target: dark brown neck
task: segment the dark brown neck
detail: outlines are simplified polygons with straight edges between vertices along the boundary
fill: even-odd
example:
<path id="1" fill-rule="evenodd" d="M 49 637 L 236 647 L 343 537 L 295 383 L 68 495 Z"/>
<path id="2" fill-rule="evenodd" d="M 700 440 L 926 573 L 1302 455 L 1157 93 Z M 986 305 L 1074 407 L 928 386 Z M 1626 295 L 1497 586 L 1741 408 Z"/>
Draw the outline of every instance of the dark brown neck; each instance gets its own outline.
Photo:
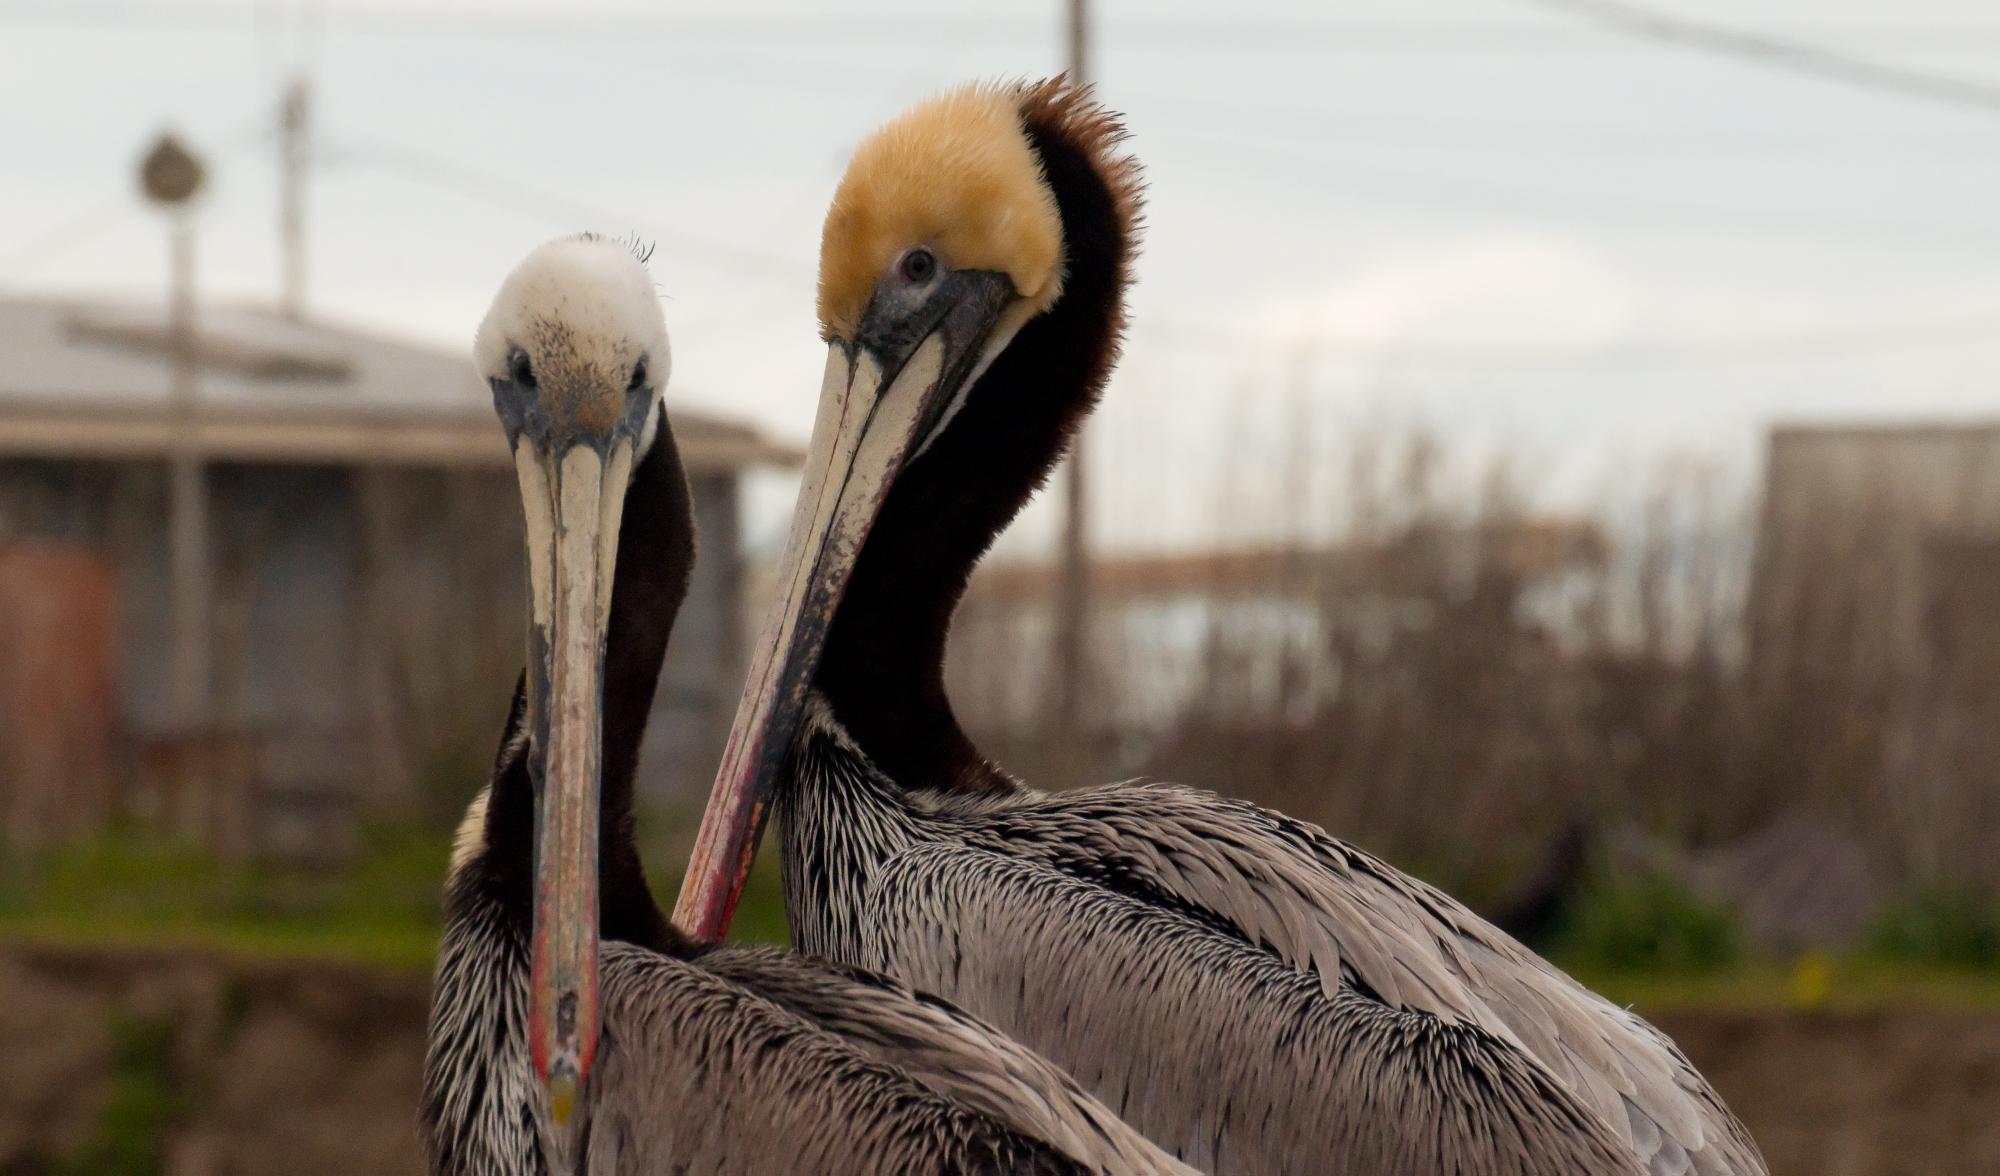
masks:
<path id="1" fill-rule="evenodd" d="M 1114 192 L 1087 149 L 1029 114 L 1028 129 L 1060 208 L 1067 248 L 1067 271 L 1063 293 L 1052 308 L 1028 323 L 978 381 L 952 424 L 900 476 L 867 540 L 830 629 L 814 682 L 838 719 L 874 763 L 902 786 L 983 790 L 1008 787 L 1007 780 L 980 755 L 956 721 L 942 681 L 949 624 L 974 565 L 1052 470 L 1101 391 L 1118 349 L 1131 236 L 1129 193 Z"/>
<path id="2" fill-rule="evenodd" d="M 682 944 L 648 890 L 636 843 L 633 795 L 640 746 L 672 628 L 687 588 L 694 555 L 693 519 L 687 480 L 668 423 L 663 419 L 654 445 L 634 472 L 623 511 L 607 636 L 604 673 L 600 818 L 600 936 L 665 951 Z M 518 683 L 488 801 L 485 854 L 478 867 L 480 879 L 525 933 L 532 920 L 532 888 L 536 802 L 521 733 L 525 718 L 524 689 Z"/>

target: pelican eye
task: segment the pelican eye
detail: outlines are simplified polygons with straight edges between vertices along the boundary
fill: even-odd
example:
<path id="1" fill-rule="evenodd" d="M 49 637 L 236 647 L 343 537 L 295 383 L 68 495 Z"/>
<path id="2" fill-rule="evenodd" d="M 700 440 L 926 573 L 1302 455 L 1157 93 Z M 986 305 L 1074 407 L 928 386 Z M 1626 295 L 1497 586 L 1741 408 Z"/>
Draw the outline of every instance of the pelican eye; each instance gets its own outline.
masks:
<path id="1" fill-rule="evenodd" d="M 536 376 L 531 362 L 527 354 L 521 348 L 516 348 L 511 351 L 509 358 L 509 377 L 516 385 L 532 390 L 538 387 Z"/>
<path id="2" fill-rule="evenodd" d="M 930 249 L 923 247 L 917 247 L 904 254 L 899 266 L 901 275 L 910 284 L 921 284 L 927 282 L 934 276 L 938 265 L 936 257 Z"/>
<path id="3" fill-rule="evenodd" d="M 648 364 L 645 358 L 641 357 L 634 366 L 628 386 L 627 392 L 637 392 L 644 388 L 648 374 Z"/>

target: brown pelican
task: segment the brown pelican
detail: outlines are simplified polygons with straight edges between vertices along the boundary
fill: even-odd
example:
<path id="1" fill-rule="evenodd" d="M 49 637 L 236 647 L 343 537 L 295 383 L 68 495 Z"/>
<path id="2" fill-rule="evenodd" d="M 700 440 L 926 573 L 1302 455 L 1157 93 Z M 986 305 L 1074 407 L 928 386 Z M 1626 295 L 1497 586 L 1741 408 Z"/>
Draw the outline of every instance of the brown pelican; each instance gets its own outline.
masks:
<path id="1" fill-rule="evenodd" d="M 1119 349 L 1141 186 L 1117 119 L 1060 81 L 961 89 L 916 106 L 859 145 L 827 215 L 818 310 L 829 353 L 805 479 L 778 577 L 780 594 L 760 641 L 676 918 L 692 934 L 711 939 L 725 927 L 768 810 L 777 812 L 790 922 L 804 950 L 883 971 L 959 1003 L 1048 1056 L 1137 1128 L 1197 1168 L 1234 1172 L 1762 1172 L 1756 1145 L 1673 1043 L 1638 1017 L 1597 997 L 1444 894 L 1302 820 L 1191 788 L 1131 783 L 1050 794 L 1027 788 L 984 759 L 956 723 L 941 681 L 948 622 L 974 563 L 1044 478 L 1100 391 Z"/>
<path id="2" fill-rule="evenodd" d="M 492 779 L 463 820 L 453 857 L 430 1029 L 421 1119 L 432 1170 L 457 1176 L 560 1172 L 1185 1172 L 1042 1059 L 956 1009 L 887 979 L 769 949 L 701 947 L 672 929 L 650 897 L 633 839 L 632 783 L 643 726 L 694 554 L 686 476 L 658 397 L 669 368 L 668 343 L 653 286 L 642 264 L 617 244 L 586 236 L 553 242 L 530 255 L 504 283 L 475 348 L 512 448 L 526 512 L 530 580 L 529 669 L 518 688 Z"/>

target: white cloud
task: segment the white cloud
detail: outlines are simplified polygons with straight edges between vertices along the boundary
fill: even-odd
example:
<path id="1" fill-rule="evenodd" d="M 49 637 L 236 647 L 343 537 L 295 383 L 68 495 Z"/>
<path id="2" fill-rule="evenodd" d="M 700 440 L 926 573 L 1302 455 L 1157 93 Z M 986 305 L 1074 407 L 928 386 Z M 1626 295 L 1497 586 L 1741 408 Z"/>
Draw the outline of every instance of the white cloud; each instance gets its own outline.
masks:
<path id="1" fill-rule="evenodd" d="M 1385 347 L 1422 340 L 1475 344 L 1579 346 L 1609 341 L 1628 331 L 1635 293 L 1606 261 L 1581 245 L 1560 237 L 1509 232 L 1466 239 L 1428 251 L 1378 260 L 1322 291 L 1282 294 L 1263 303 L 1237 323 L 1240 330 L 1277 339 L 1313 338 Z"/>

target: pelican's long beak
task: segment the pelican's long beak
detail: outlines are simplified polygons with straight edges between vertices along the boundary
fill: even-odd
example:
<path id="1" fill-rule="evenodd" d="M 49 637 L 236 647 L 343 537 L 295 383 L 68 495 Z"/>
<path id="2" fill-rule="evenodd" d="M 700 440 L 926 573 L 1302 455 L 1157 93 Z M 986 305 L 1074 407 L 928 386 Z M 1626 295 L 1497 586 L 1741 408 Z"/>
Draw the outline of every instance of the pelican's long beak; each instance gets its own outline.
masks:
<path id="1" fill-rule="evenodd" d="M 525 433 L 515 439 L 514 460 L 526 512 L 531 594 L 529 709 L 532 723 L 531 772 L 538 792 L 529 1027 L 532 1060 L 549 1089 L 552 1113 L 559 1123 L 567 1120 L 595 1055 L 600 1021 L 598 977 L 598 872 L 602 691 L 605 644 L 622 509 L 633 460 L 633 440 L 628 430 L 600 443 L 578 440 L 549 450 Z"/>
<path id="2" fill-rule="evenodd" d="M 865 318 L 859 344 L 830 343 L 812 438 L 786 547 L 778 567 L 776 595 L 751 656 L 748 677 L 675 911 L 675 920 L 687 933 L 705 942 L 724 935 L 749 872 L 768 807 L 770 789 L 788 755 L 828 630 L 870 530 L 899 475 L 949 421 L 970 385 L 1020 325 L 997 324 L 1012 292 L 1004 276 L 967 270 L 951 277 L 959 285 L 918 330 L 872 332 Z M 916 342 L 899 346 L 875 343 L 873 338 L 898 335 Z"/>

